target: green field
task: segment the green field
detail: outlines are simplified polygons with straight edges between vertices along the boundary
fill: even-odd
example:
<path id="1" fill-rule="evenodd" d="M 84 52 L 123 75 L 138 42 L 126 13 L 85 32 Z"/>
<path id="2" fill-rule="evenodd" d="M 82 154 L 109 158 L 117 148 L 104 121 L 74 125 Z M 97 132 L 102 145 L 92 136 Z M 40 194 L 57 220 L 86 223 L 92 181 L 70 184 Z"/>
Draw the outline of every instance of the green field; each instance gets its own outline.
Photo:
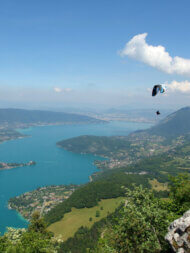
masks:
<path id="1" fill-rule="evenodd" d="M 123 197 L 117 197 L 119 198 L 101 200 L 97 206 L 90 208 L 84 208 L 80 209 L 72 208 L 71 212 L 65 214 L 63 219 L 50 225 L 48 228 L 51 231 L 56 235 L 54 236 L 61 236 L 64 241 L 70 237 L 74 236 L 75 232 L 82 226 L 85 226 L 90 228 L 94 223 L 105 217 L 110 213 L 114 212 L 114 211 L 125 198 Z M 100 216 L 96 218 L 96 211 L 100 211 Z M 90 217 L 92 218 L 92 221 L 89 221 Z"/>
<path id="2" fill-rule="evenodd" d="M 161 183 L 158 181 L 156 180 L 158 179 L 152 179 L 154 180 L 149 180 L 149 181 L 151 185 L 153 190 L 158 191 L 167 191 L 168 189 L 167 183 Z"/>

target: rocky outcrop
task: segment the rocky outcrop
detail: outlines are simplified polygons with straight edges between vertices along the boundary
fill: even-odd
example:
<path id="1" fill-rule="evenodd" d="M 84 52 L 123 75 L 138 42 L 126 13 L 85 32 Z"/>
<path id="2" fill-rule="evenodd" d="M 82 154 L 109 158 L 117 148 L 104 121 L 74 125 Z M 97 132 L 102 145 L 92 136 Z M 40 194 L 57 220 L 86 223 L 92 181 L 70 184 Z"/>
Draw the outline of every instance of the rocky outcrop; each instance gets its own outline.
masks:
<path id="1" fill-rule="evenodd" d="M 181 253 L 190 253 L 190 210 L 189 210 L 180 218 L 171 223 L 168 229 L 168 232 L 165 238 L 170 244 L 174 252 Z"/>

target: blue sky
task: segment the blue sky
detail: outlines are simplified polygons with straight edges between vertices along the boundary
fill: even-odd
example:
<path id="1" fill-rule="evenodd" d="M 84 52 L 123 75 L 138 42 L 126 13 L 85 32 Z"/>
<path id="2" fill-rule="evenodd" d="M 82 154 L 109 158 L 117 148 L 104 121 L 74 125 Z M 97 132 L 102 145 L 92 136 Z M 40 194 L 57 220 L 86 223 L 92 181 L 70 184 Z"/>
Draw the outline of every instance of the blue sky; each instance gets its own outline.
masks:
<path id="1" fill-rule="evenodd" d="M 138 107 L 149 107 L 152 102 L 168 107 L 189 105 L 189 90 L 183 92 L 179 89 L 173 91 L 165 96 L 153 101 L 149 90 L 156 83 L 168 83 L 177 82 L 179 87 L 181 82 L 190 81 L 189 68 L 184 75 L 174 71 L 170 73 L 152 65 L 137 55 L 131 57 L 127 54 L 122 57 L 119 53 L 132 38 L 137 35 L 147 33 L 146 44 L 155 46 L 162 45 L 172 58 L 177 56 L 190 60 L 190 35 L 189 30 L 190 18 L 189 13 L 190 1 L 162 0 L 157 1 L 149 0 L 98 0 L 94 1 L 90 0 L 34 0 L 30 1 L 22 0 L 0 0 L 0 106 L 10 106 L 21 107 L 26 106 L 35 107 L 90 106 L 113 107 L 123 105 Z"/>

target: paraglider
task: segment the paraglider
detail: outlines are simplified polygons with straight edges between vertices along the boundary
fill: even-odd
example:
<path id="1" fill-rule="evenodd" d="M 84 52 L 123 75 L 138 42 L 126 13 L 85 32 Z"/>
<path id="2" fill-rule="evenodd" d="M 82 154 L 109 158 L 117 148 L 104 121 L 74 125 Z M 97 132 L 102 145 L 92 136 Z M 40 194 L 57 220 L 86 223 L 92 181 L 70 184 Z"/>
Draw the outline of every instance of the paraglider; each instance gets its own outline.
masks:
<path id="1" fill-rule="evenodd" d="M 166 89 L 163 85 L 157 84 L 156 86 L 155 84 L 152 90 L 152 96 L 155 96 L 159 93 L 164 93 Z M 157 113 L 155 114 L 160 115 L 160 111 L 159 110 L 155 112 Z"/>

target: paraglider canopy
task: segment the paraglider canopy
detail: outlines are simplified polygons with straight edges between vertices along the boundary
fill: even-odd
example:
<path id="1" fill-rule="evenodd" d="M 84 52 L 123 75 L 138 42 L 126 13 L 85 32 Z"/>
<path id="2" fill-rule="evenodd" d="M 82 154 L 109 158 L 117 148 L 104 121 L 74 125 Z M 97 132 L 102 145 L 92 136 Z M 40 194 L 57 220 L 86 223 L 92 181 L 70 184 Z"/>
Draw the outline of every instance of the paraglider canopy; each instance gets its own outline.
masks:
<path id="1" fill-rule="evenodd" d="M 156 96 L 159 92 L 162 93 L 166 92 L 165 91 L 165 87 L 159 84 L 157 85 L 155 85 L 152 90 L 152 96 Z"/>

